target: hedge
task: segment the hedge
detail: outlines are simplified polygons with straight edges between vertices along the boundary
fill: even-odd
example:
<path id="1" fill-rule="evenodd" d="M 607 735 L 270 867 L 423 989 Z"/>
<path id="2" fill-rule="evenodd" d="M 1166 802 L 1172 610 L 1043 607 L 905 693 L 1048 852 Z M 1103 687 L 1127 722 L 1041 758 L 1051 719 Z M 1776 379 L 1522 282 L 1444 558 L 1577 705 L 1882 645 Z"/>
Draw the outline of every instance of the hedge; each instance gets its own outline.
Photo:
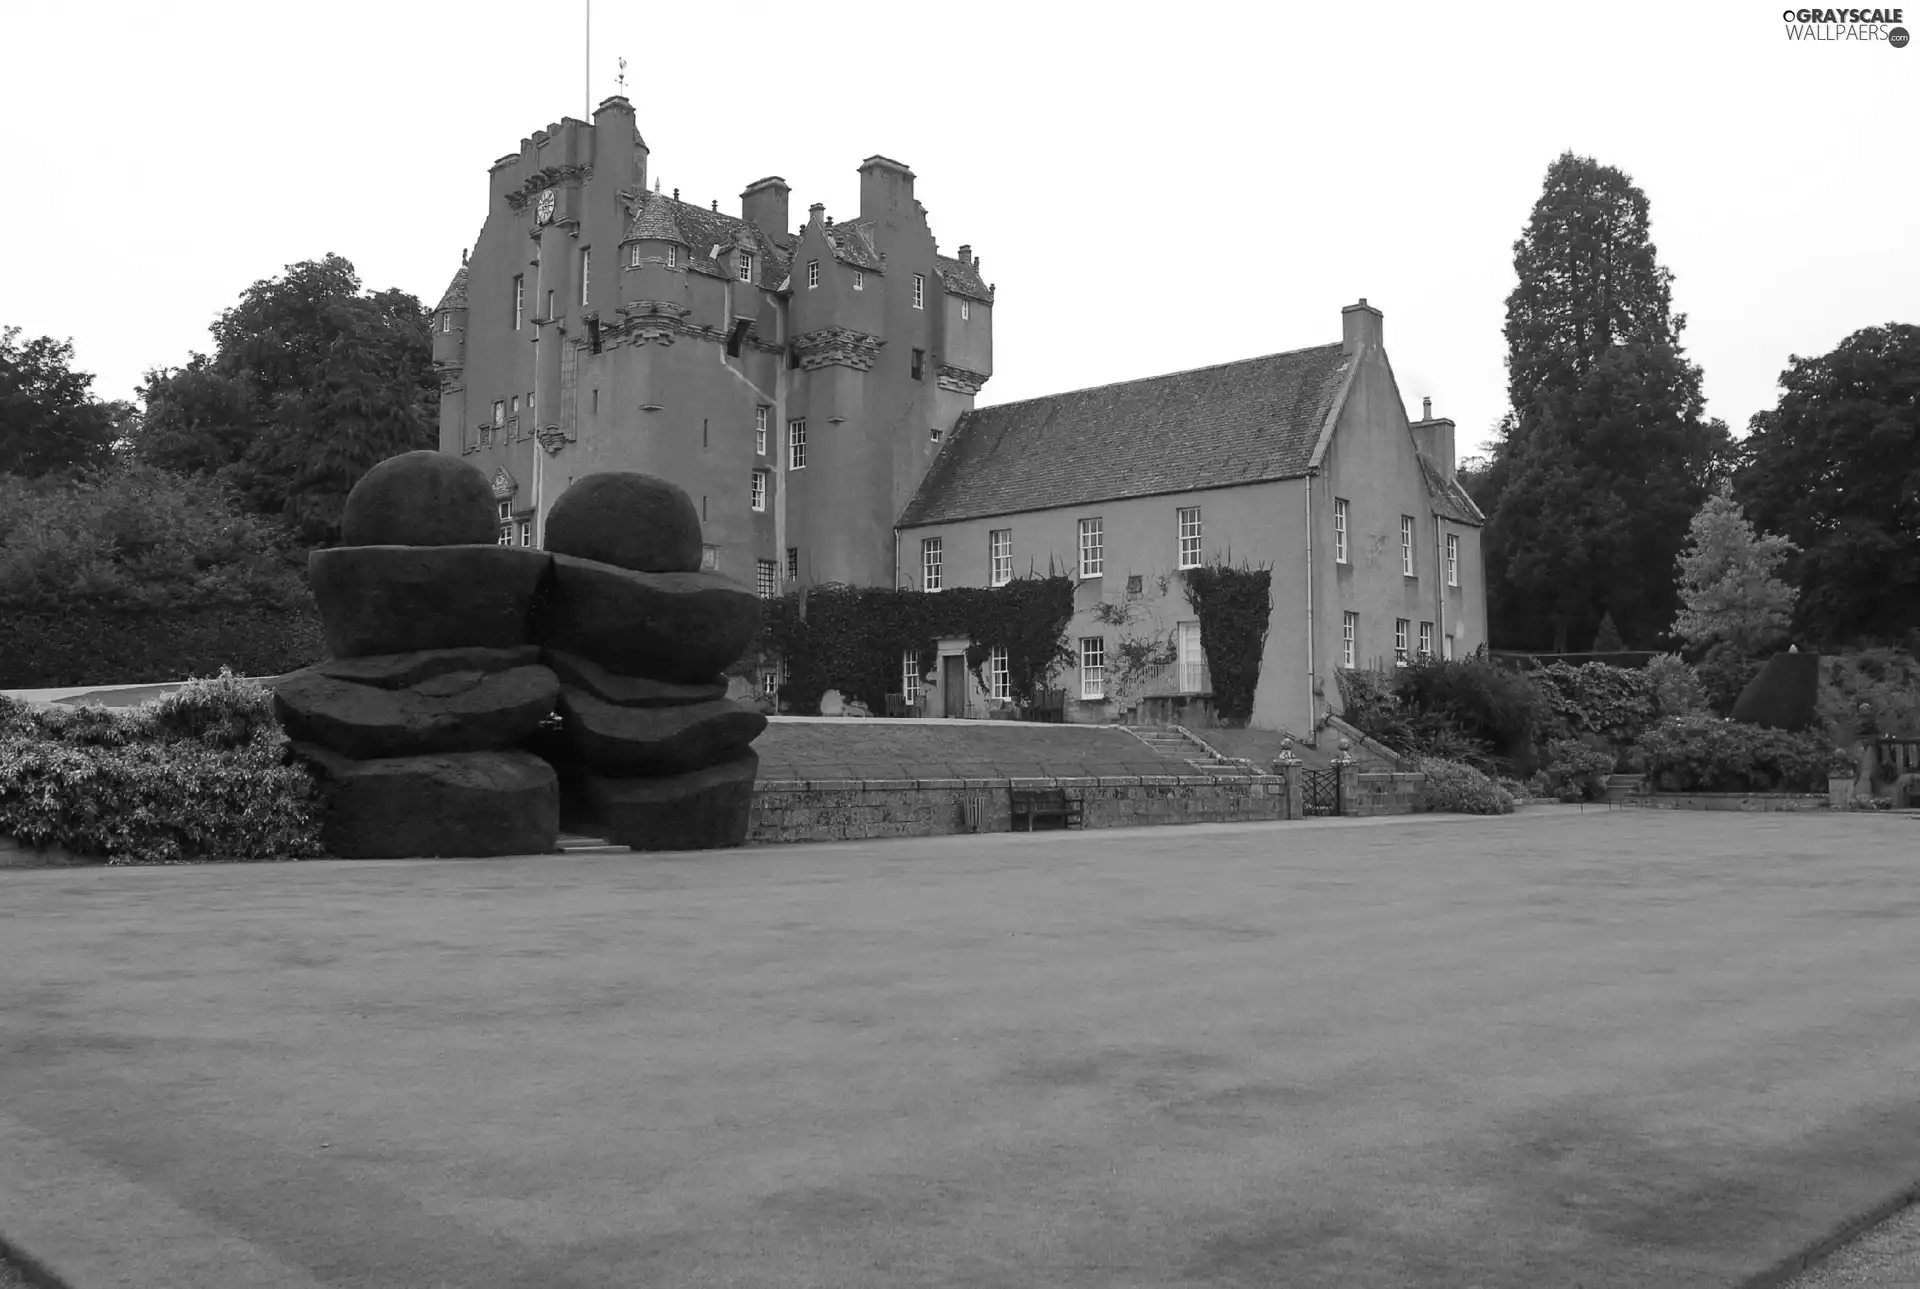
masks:
<path id="1" fill-rule="evenodd" d="M 0 689 L 58 687 L 168 681 L 215 674 L 223 665 L 242 675 L 275 677 L 326 657 L 320 621 L 310 603 L 296 608 L 218 607 L 162 613 L 73 611 L 56 614 L 15 610 L 0 612 Z"/>
<path id="2" fill-rule="evenodd" d="M 1644 734 L 1634 756 L 1636 765 L 1651 779 L 1656 790 L 1672 792 L 1823 792 L 1837 754 L 1823 734 L 1768 729 L 1707 715 L 1665 719 Z"/>

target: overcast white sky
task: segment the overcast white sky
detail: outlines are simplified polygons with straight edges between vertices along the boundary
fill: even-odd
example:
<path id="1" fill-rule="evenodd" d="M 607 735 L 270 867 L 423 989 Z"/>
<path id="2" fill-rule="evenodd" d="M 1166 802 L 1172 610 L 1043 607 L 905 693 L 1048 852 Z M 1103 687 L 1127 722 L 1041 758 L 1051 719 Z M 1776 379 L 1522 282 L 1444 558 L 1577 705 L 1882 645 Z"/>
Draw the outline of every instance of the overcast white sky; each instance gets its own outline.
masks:
<path id="1" fill-rule="evenodd" d="M 1459 423 L 1462 455 L 1485 439 L 1504 407 L 1503 300 L 1512 283 L 1511 251 L 1551 159 L 1567 147 L 1625 169 L 1651 198 L 1654 232 L 1714 413 L 1738 429 L 1766 405 L 1790 353 L 1821 353 L 1859 326 L 1920 319 L 1920 43 L 1789 42 L 1777 0 L 1713 4 L 996 4 L 818 7 L 737 2 L 711 6 L 593 3 L 593 101 L 611 94 L 620 55 L 656 175 L 685 196 L 737 214 L 740 189 L 768 173 L 791 183 L 795 224 L 816 199 L 841 219 L 857 213 L 857 163 L 878 152 L 909 163 L 943 252 L 969 242 L 998 290 L 995 375 L 979 401 L 998 402 L 1337 340 L 1341 306 L 1363 296 L 1385 312 L 1386 343 L 1411 412 L 1424 394 Z M 252 281 L 332 250 L 351 258 L 370 287 L 399 286 L 435 303 L 483 220 L 488 165 L 533 131 L 584 108 L 583 2 L 73 3 L 10 4 L 0 26 L 10 56 L 0 92 L 14 199 L 0 208 L 0 238 L 12 251 L 0 321 L 73 340 L 102 397 L 130 397 L 143 371 L 209 347 L 208 323 Z"/>

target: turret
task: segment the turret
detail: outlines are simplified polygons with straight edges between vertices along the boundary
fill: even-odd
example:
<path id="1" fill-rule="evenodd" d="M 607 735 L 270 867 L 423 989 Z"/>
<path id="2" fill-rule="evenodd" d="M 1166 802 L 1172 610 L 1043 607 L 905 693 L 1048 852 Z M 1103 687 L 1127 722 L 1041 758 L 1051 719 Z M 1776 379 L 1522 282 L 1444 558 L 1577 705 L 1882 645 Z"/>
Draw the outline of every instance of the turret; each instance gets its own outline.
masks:
<path id="1" fill-rule="evenodd" d="M 624 305 L 652 302 L 682 305 L 686 292 L 686 269 L 691 245 L 673 213 L 677 202 L 659 193 L 640 193 L 621 249 L 622 277 L 621 300 Z"/>
<path id="2" fill-rule="evenodd" d="M 466 253 L 463 249 L 461 265 L 439 303 L 432 317 L 433 344 L 432 355 L 436 369 L 456 371 L 464 367 L 467 324 L 469 270 Z"/>

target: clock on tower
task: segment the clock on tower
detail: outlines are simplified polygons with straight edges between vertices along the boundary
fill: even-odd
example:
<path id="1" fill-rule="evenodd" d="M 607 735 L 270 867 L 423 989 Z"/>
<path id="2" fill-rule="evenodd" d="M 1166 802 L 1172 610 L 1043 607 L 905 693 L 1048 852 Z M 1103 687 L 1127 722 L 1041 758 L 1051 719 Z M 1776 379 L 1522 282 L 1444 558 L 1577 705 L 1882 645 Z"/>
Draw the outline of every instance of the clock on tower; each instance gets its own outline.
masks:
<path id="1" fill-rule="evenodd" d="M 544 225 L 552 222 L 555 213 L 557 197 L 554 189 L 549 188 L 542 191 L 538 197 L 536 210 L 538 223 Z"/>

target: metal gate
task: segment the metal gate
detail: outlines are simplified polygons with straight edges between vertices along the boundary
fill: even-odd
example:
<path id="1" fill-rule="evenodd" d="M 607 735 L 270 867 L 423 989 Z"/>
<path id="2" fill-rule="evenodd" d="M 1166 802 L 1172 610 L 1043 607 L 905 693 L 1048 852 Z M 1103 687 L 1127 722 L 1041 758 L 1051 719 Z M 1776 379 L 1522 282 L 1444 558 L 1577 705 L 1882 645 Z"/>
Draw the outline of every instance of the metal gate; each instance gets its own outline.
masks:
<path id="1" fill-rule="evenodd" d="M 1343 814 L 1340 770 L 1335 768 L 1322 770 L 1302 769 L 1302 808 L 1305 816 L 1337 816 Z"/>

